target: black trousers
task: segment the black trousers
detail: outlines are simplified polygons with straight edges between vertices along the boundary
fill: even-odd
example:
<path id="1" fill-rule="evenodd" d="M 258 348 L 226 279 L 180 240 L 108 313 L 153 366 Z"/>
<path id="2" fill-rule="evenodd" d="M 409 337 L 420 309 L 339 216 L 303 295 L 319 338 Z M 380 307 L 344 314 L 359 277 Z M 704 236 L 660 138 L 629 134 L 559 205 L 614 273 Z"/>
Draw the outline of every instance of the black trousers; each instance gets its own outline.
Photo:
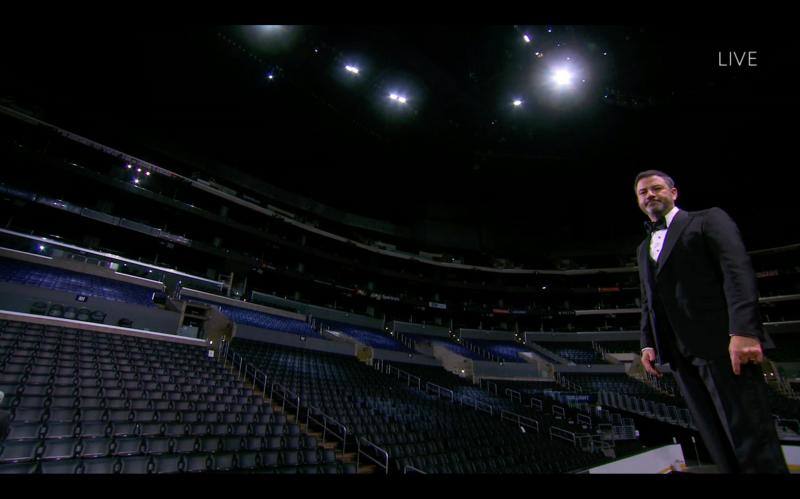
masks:
<path id="1" fill-rule="evenodd" d="M 669 363 L 696 426 L 714 462 L 723 473 L 789 473 L 783 454 L 767 399 L 766 386 L 760 365 L 750 363 L 741 365 L 741 375 L 734 375 L 729 357 L 706 359 L 687 357 L 673 350 Z"/>

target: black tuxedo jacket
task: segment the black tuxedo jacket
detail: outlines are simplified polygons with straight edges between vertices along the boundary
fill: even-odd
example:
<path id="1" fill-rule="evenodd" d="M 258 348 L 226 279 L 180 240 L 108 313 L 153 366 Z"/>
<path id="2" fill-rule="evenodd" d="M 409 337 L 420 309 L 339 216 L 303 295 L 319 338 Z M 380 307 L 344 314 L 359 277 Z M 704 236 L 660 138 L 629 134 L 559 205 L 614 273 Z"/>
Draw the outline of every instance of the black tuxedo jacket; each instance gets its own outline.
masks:
<path id="1" fill-rule="evenodd" d="M 728 356 L 730 333 L 759 338 L 763 344 L 766 340 L 758 309 L 758 291 L 754 272 L 737 227 L 729 215 L 718 207 L 696 212 L 678 211 L 670 224 L 658 262 L 652 265 L 649 253 L 650 235 L 638 247 L 638 265 L 642 296 L 641 347 L 655 347 L 659 363 L 669 362 L 670 350 L 664 346 L 676 337 L 682 346 L 685 354 L 705 359 Z M 654 307 L 654 300 L 658 300 L 660 307 Z"/>

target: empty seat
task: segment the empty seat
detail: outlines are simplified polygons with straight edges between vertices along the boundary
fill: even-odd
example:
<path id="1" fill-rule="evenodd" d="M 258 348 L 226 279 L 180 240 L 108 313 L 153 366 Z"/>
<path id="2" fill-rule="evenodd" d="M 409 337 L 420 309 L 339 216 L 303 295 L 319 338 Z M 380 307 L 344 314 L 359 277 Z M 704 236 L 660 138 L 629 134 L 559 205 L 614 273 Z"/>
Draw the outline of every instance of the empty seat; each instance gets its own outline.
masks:
<path id="1" fill-rule="evenodd" d="M 213 469 L 217 471 L 228 471 L 236 468 L 237 463 L 236 461 L 237 457 L 237 453 L 228 452 L 224 452 L 213 456 Z"/>
<path id="2" fill-rule="evenodd" d="M 109 458 L 89 459 L 82 460 L 79 465 L 75 469 L 75 473 L 80 474 L 105 474 L 118 473 L 122 466 L 115 458 Z"/>
<path id="3" fill-rule="evenodd" d="M 66 474 L 74 474 L 81 462 L 79 459 L 65 459 L 64 460 L 50 461 L 42 461 L 40 469 L 42 474 L 57 474 L 61 475 Z"/>
<path id="4" fill-rule="evenodd" d="M 260 454 L 261 458 L 261 466 L 268 468 L 274 468 L 279 466 L 280 456 L 279 451 L 275 450 L 268 450 L 264 451 Z"/>
<path id="5" fill-rule="evenodd" d="M 130 457 L 124 457 L 119 459 L 119 469 L 118 473 L 133 474 L 141 474 L 152 473 L 155 469 L 155 464 L 151 457 L 147 456 L 134 456 Z"/>
<path id="6" fill-rule="evenodd" d="M 112 440 L 108 438 L 93 438 L 89 439 L 81 439 L 76 451 L 77 456 L 83 458 L 87 459 L 104 457 L 109 455 Z"/>
<path id="7" fill-rule="evenodd" d="M 63 439 L 46 440 L 44 451 L 41 457 L 44 460 L 51 460 L 68 459 L 74 457 L 79 449 L 79 440 L 75 438 L 67 438 Z"/>
<path id="8" fill-rule="evenodd" d="M 44 450 L 44 446 L 38 441 L 12 441 L 6 440 L 0 449 L 0 464 L 31 461 L 40 456 Z"/>
<path id="9" fill-rule="evenodd" d="M 11 425 L 9 431 L 7 438 L 10 440 L 37 440 L 45 433 L 47 429 L 46 425 L 43 425 L 37 422 L 25 423 Z"/>
<path id="10" fill-rule="evenodd" d="M 258 452 L 250 451 L 242 451 L 237 454 L 237 468 L 241 470 L 251 470 L 255 469 L 260 466 L 260 458 Z"/>
<path id="11" fill-rule="evenodd" d="M 199 444 L 198 440 L 194 437 L 182 437 L 174 439 L 172 452 L 181 454 L 195 452 L 195 450 L 199 448 Z"/>
<path id="12" fill-rule="evenodd" d="M 191 454 L 184 457 L 185 467 L 184 465 L 183 471 L 188 472 L 203 472 L 209 470 L 212 465 L 212 461 L 210 455 L 204 454 Z"/>
<path id="13" fill-rule="evenodd" d="M 126 438 L 121 438 L 113 440 L 111 452 L 113 456 L 125 456 L 136 455 L 140 453 L 143 447 L 143 440 L 137 437 L 128 437 Z"/>
<path id="14" fill-rule="evenodd" d="M 145 449 L 146 453 L 151 454 L 163 454 L 170 453 L 172 449 L 173 442 L 171 438 L 145 438 Z"/>
<path id="15" fill-rule="evenodd" d="M 154 470 L 155 473 L 164 474 L 176 473 L 182 471 L 184 465 L 183 458 L 177 455 L 159 455 L 154 458 L 155 465 Z"/>

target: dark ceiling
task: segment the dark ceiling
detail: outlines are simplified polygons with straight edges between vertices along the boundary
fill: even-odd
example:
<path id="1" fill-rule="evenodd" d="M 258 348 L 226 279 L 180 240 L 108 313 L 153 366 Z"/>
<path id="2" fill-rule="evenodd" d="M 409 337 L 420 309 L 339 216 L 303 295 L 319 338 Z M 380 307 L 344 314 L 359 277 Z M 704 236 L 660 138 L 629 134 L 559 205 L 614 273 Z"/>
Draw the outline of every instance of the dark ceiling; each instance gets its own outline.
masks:
<path id="1" fill-rule="evenodd" d="M 797 65 L 786 33 L 761 33 L 735 28 L 632 26 L 444 26 L 339 26 L 252 27 L 76 27 L 5 32 L 3 56 L 8 71 L 0 97 L 38 110 L 46 120 L 150 158 L 199 158 L 252 173 L 275 185 L 358 214 L 408 225 L 423 219 L 486 227 L 504 235 L 497 247 L 513 246 L 520 236 L 529 244 L 544 232 L 577 244 L 637 236 L 641 216 L 634 202 L 631 180 L 642 169 L 659 168 L 672 173 L 681 188 L 680 205 L 692 210 L 718 205 L 733 213 L 754 246 L 796 242 L 795 231 L 779 230 L 759 217 L 780 218 L 794 203 L 779 191 L 794 177 L 793 129 L 785 120 L 798 114 L 794 83 Z M 579 72 L 572 89 L 560 92 L 543 83 L 554 66 L 569 62 Z M 758 51 L 757 68 L 718 67 L 718 51 Z M 390 91 L 406 92 L 409 104 L 401 106 L 386 97 Z M 358 64 L 358 77 L 344 71 L 344 64 Z"/>

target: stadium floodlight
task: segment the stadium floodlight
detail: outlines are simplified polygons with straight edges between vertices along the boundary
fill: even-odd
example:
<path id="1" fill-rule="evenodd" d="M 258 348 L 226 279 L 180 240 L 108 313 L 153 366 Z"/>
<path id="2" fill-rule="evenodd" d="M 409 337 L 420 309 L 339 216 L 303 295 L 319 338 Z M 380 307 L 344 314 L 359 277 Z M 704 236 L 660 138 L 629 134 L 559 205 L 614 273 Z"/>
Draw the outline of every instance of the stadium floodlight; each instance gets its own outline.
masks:
<path id="1" fill-rule="evenodd" d="M 572 82 L 574 75 L 571 71 L 565 68 L 561 68 L 554 71 L 552 75 L 552 80 L 557 87 L 564 87 L 569 86 Z"/>
<path id="2" fill-rule="evenodd" d="M 526 34 L 525 35 L 524 33 L 523 38 L 526 43 L 530 43 L 531 42 L 531 38 Z"/>
<path id="3" fill-rule="evenodd" d="M 351 65 L 346 65 L 345 68 L 347 71 L 356 75 L 360 73 L 360 69 L 358 67 Z"/>
<path id="4" fill-rule="evenodd" d="M 516 107 L 518 107 L 522 105 L 523 101 L 519 99 L 515 99 L 513 102 L 513 105 Z"/>

